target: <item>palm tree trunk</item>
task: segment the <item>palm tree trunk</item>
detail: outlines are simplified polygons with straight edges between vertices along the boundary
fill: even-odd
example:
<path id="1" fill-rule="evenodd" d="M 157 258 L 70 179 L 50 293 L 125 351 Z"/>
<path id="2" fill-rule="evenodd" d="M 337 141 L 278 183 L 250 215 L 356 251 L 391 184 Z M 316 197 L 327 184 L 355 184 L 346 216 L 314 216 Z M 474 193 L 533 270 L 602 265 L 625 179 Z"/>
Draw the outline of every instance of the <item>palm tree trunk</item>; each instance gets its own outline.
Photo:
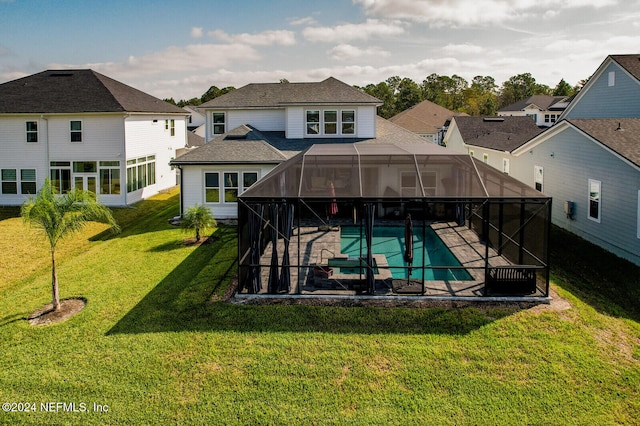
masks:
<path id="1" fill-rule="evenodd" d="M 200 229 L 198 228 L 196 228 L 196 242 L 199 242 L 201 237 L 200 236 Z"/>
<path id="2" fill-rule="evenodd" d="M 52 272 L 52 293 L 53 299 L 52 303 L 54 312 L 60 309 L 60 304 L 59 291 L 57 274 L 56 269 L 55 256 L 55 252 L 53 248 L 51 250 Z"/>

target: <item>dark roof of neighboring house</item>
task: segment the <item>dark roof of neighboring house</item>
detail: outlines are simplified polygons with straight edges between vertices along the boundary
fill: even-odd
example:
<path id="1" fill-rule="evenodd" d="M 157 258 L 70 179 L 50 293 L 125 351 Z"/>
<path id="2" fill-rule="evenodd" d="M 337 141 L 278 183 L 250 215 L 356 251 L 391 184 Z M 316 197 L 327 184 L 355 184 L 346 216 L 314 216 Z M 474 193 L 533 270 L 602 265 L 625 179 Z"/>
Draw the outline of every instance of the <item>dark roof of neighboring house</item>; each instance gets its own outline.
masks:
<path id="1" fill-rule="evenodd" d="M 640 118 L 622 118 L 620 119 L 571 119 L 565 120 L 569 123 L 628 160 L 640 167 Z"/>
<path id="2" fill-rule="evenodd" d="M 640 54 L 629 54 L 625 55 L 610 55 L 611 58 L 638 80 L 640 81 Z"/>
<path id="3" fill-rule="evenodd" d="M 119 112 L 162 113 L 187 115 L 182 109 L 122 83 L 89 69 L 79 70 L 48 70 L 19 79 L 0 84 L 0 113 L 80 113 Z"/>
<path id="4" fill-rule="evenodd" d="M 561 107 L 554 108 L 554 105 L 559 103 L 568 98 L 565 96 L 534 95 L 521 100 L 513 104 L 504 107 L 499 110 L 499 112 L 514 111 L 520 111 L 531 105 L 534 105 L 538 107 L 542 110 L 563 110 L 566 106 L 566 104 Z"/>
<path id="5" fill-rule="evenodd" d="M 186 146 L 189 148 L 203 146 L 205 142 L 203 137 L 196 134 L 191 131 L 187 131 L 187 142 Z"/>
<path id="6" fill-rule="evenodd" d="M 389 121 L 415 133 L 422 134 L 430 134 L 437 133 L 439 129 L 443 127 L 447 121 L 454 116 L 466 115 L 468 114 L 454 112 L 430 101 L 425 100 L 405 110 L 390 118 Z"/>
<path id="7" fill-rule="evenodd" d="M 425 139 L 380 117 L 376 117 L 377 138 L 323 138 L 287 139 L 284 132 L 262 132 L 249 125 L 243 125 L 217 137 L 199 148 L 194 149 L 175 159 L 170 163 L 177 165 L 220 164 L 245 164 L 249 163 L 270 164 L 283 162 L 313 145 L 350 144 L 357 142 L 372 144 L 430 144 Z"/>
<path id="8" fill-rule="evenodd" d="M 512 151 L 543 131 L 535 123 L 530 117 L 522 116 L 488 117 L 468 116 L 454 117 L 455 122 L 465 144 L 496 150 L 508 152 Z"/>
<path id="9" fill-rule="evenodd" d="M 199 106 L 200 109 L 212 109 L 219 108 L 223 109 L 244 108 L 266 108 L 283 107 L 287 105 L 320 104 L 328 105 L 343 104 L 363 104 L 382 105 L 380 100 L 332 77 L 320 82 L 292 83 L 252 83 L 213 99 Z"/>

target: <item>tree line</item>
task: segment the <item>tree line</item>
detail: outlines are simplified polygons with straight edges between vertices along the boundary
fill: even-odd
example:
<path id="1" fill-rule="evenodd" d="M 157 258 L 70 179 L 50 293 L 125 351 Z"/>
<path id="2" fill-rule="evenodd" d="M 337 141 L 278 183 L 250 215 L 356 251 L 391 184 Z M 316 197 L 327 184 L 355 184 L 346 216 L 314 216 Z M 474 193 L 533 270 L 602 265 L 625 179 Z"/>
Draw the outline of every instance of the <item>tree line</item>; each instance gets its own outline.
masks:
<path id="1" fill-rule="evenodd" d="M 389 118 L 423 101 L 428 100 L 450 110 L 476 116 L 483 115 L 495 115 L 498 110 L 533 95 L 573 96 L 588 80 L 582 80 L 573 87 L 562 78 L 554 88 L 536 82 L 535 78 L 529 73 L 514 75 L 499 86 L 492 76 L 476 76 L 470 82 L 455 74 L 449 76 L 432 73 L 419 84 L 410 78 L 393 76 L 379 83 L 355 87 L 381 100 L 384 104 L 378 108 L 378 114 L 384 118 Z M 172 97 L 164 100 L 180 107 L 191 105 L 196 106 L 236 89 L 232 86 L 219 88 L 213 84 L 202 96 L 176 102 Z M 283 79 L 281 83 L 289 82 Z"/>

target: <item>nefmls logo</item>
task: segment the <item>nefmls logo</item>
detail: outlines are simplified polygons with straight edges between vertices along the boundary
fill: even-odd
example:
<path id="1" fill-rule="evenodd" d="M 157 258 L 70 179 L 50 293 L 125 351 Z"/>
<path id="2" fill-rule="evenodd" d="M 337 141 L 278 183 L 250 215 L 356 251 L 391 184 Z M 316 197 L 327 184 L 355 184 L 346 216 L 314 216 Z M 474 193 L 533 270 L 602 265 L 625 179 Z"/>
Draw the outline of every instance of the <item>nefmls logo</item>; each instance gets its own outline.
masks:
<path id="1" fill-rule="evenodd" d="M 70 412 L 79 413 L 88 411 L 87 404 L 83 402 L 79 403 L 71 402 L 48 402 L 46 403 L 40 403 L 40 411 L 49 412 Z"/>

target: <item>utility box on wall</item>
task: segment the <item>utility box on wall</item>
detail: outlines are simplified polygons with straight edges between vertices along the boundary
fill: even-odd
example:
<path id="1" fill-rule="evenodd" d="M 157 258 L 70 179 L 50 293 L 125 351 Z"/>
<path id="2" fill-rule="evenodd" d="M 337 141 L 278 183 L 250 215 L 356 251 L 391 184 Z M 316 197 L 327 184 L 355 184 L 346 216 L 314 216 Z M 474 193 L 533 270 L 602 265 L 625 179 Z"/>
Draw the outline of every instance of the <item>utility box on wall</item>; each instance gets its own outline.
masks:
<path id="1" fill-rule="evenodd" d="M 564 212 L 569 219 L 573 219 L 574 214 L 575 204 L 573 201 L 565 201 L 564 204 Z"/>

